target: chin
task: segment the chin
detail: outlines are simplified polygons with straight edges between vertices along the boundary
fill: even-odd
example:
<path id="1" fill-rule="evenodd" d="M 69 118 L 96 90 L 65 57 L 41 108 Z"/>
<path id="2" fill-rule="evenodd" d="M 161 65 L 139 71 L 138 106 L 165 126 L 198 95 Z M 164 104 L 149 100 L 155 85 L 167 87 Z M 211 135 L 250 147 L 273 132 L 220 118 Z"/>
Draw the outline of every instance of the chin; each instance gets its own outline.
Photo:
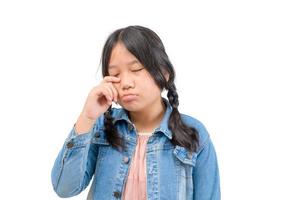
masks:
<path id="1" fill-rule="evenodd" d="M 141 107 L 135 104 L 120 104 L 122 107 L 123 108 L 128 111 L 130 112 L 134 112 L 142 110 L 141 109 Z"/>

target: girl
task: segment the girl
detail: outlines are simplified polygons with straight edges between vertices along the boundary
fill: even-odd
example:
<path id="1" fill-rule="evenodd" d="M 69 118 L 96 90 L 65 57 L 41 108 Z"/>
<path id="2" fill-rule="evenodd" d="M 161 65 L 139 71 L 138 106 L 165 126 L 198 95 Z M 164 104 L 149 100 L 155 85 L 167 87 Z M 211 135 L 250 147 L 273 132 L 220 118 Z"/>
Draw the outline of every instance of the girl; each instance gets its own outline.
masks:
<path id="1" fill-rule="evenodd" d="M 220 200 L 219 175 L 216 154 L 211 140 L 203 124 L 196 119 L 184 114 L 179 113 L 178 108 L 179 104 L 177 91 L 174 83 L 175 71 L 166 53 L 162 42 L 155 32 L 142 26 L 130 26 L 115 31 L 108 38 L 104 46 L 102 54 L 102 70 L 103 78 L 102 82 L 91 90 L 80 115 L 64 144 L 54 164 L 52 171 L 52 182 L 55 192 L 61 197 L 70 197 L 78 194 L 86 188 L 93 176 L 92 184 L 87 199 L 102 200 L 122 199 L 127 200 L 163 199 L 170 200 Z M 161 96 L 164 89 L 168 91 L 167 95 L 168 100 Z M 122 108 L 111 107 L 113 102 L 118 103 Z"/>

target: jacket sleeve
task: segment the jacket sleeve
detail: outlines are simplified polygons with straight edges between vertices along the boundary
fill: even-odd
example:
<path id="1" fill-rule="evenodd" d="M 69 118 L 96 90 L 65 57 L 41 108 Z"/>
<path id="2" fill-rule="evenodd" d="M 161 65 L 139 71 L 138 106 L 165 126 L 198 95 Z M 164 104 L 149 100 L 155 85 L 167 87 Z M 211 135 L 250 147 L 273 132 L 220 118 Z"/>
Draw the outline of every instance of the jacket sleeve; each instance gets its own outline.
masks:
<path id="1" fill-rule="evenodd" d="M 216 153 L 212 142 L 209 136 L 208 136 L 206 140 L 203 144 L 202 148 L 199 153 L 197 159 L 193 174 L 194 188 L 194 200 L 219 200 L 221 199 L 220 188 L 220 183 L 219 172 Z"/>
<path id="2" fill-rule="evenodd" d="M 77 195 L 87 187 L 94 173 L 98 153 L 97 146 L 91 142 L 92 139 L 97 131 L 97 123 L 95 123 L 93 127 L 89 132 L 79 135 L 76 133 L 75 126 L 72 129 L 57 157 L 51 172 L 51 178 L 53 187 L 58 196 L 63 197 L 71 197 Z"/>

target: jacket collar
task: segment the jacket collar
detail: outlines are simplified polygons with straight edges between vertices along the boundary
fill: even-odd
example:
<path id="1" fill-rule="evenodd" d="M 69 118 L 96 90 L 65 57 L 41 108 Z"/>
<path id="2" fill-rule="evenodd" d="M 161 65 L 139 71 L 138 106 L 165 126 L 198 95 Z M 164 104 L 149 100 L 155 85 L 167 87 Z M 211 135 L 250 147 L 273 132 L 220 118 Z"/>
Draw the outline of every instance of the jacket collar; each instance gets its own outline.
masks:
<path id="1" fill-rule="evenodd" d="M 164 103 L 166 106 L 166 110 L 164 114 L 163 118 L 161 121 L 160 126 L 155 129 L 153 134 L 160 132 L 164 133 L 169 139 L 172 139 L 172 133 L 170 129 L 168 127 L 168 123 L 170 115 L 172 111 L 172 107 L 168 100 L 162 97 L 162 99 Z M 114 109 L 114 112 L 112 112 L 113 122 L 114 125 L 117 121 L 124 120 L 133 126 L 133 124 L 129 118 L 129 114 L 128 111 L 122 108 L 120 109 Z"/>

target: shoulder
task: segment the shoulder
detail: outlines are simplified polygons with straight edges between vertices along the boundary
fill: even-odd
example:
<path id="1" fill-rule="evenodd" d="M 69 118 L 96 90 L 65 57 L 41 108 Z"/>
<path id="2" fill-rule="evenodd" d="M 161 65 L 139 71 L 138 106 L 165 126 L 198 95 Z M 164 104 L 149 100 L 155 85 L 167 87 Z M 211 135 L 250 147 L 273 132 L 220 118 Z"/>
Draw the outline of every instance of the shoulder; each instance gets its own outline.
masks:
<path id="1" fill-rule="evenodd" d="M 210 138 L 209 134 L 204 124 L 199 120 L 194 117 L 190 116 L 191 115 L 183 114 L 181 112 L 181 117 L 183 121 L 187 126 L 195 128 L 198 133 L 199 137 L 199 142 L 200 148 L 203 148 L 208 142 Z"/>

